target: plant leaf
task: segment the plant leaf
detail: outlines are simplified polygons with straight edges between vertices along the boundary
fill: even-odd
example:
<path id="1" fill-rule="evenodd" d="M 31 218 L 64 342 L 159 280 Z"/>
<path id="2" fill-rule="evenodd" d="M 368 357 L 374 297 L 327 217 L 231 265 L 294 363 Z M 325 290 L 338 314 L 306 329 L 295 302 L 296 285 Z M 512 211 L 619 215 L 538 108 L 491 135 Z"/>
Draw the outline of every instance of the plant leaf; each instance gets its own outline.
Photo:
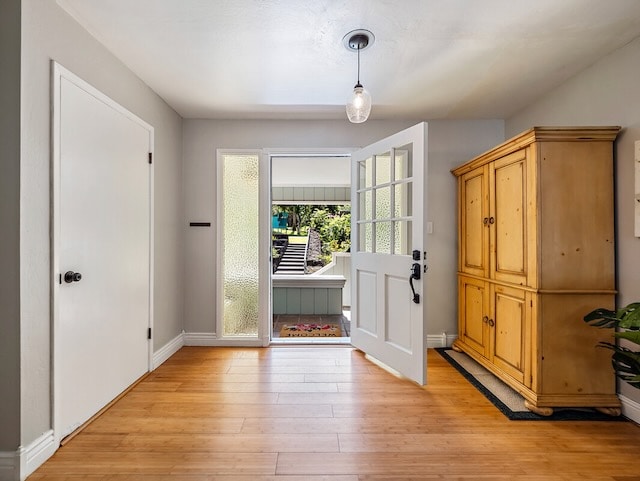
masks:
<path id="1" fill-rule="evenodd" d="M 614 333 L 614 337 L 621 339 L 626 339 L 636 344 L 640 345 L 640 331 L 636 330 L 628 331 L 618 332 Z"/>
<path id="2" fill-rule="evenodd" d="M 640 302 L 630 304 L 616 313 L 616 317 L 620 319 L 619 323 L 619 327 L 628 329 L 633 328 L 637 329 L 640 328 Z"/>
<path id="3" fill-rule="evenodd" d="M 612 362 L 617 372 L 622 373 L 627 373 L 633 375 L 640 375 L 640 354 L 623 348 L 617 347 L 616 351 L 612 356 Z"/>
<path id="4" fill-rule="evenodd" d="M 615 339 L 624 339 L 640 346 L 640 301 L 628 305 L 614 312 L 604 308 L 596 309 L 585 316 L 583 320 L 593 327 L 605 328 L 610 327 L 618 327 L 626 330 L 614 333 Z M 617 377 L 634 387 L 640 389 L 640 351 L 634 351 L 624 346 L 602 341 L 597 346 L 613 351 L 611 361 Z"/>
<path id="5" fill-rule="evenodd" d="M 606 328 L 615 327 L 620 320 L 616 317 L 616 312 L 614 311 L 602 308 L 598 308 L 584 316 L 584 321 L 595 327 L 599 327 Z"/>

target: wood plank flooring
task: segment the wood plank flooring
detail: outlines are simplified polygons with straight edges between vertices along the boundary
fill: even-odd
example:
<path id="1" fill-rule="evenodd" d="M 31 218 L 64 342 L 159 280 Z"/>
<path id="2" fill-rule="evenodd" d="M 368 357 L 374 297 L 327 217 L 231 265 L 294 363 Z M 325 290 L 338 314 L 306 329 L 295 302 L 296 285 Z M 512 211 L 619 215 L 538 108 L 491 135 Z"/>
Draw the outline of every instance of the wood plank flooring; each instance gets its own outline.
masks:
<path id="1" fill-rule="evenodd" d="M 397 378 L 366 360 L 360 352 L 346 347 L 276 347 L 264 349 L 184 347 L 55 454 L 28 479 L 52 481 L 122 481 L 126 480 L 189 481 L 312 481 L 441 480 L 640 481 L 637 459 L 640 442 L 640 426 L 629 422 L 509 421 L 458 373 L 435 352 L 428 351 L 428 386 L 423 388 Z"/>

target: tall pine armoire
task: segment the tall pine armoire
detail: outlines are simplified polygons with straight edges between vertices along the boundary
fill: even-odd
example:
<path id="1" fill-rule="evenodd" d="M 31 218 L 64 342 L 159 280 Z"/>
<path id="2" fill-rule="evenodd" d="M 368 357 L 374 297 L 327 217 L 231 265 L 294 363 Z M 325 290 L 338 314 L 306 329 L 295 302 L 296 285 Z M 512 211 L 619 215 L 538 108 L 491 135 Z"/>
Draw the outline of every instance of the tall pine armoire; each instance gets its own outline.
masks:
<path id="1" fill-rule="evenodd" d="M 595 347 L 600 340 L 611 340 L 611 330 L 589 327 L 583 320 L 584 315 L 598 307 L 614 308 L 615 286 L 613 144 L 620 127 L 534 127 L 451 171 L 458 179 L 459 226 L 458 300 L 459 332 L 453 348 L 465 352 L 522 395 L 528 408 L 538 414 L 549 415 L 558 407 L 593 407 L 613 415 L 620 414 L 620 402 L 617 396 L 610 351 Z"/>

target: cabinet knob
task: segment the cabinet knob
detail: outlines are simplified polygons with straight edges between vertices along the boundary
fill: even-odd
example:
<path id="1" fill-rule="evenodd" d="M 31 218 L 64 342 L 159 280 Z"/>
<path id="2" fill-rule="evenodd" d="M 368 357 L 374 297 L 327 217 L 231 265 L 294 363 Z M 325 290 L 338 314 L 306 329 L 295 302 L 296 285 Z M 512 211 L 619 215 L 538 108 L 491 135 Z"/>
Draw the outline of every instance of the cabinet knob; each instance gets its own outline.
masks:
<path id="1" fill-rule="evenodd" d="M 491 217 L 490 217 L 488 221 L 490 225 L 491 224 L 494 224 L 495 222 L 495 220 L 493 216 Z"/>
<path id="2" fill-rule="evenodd" d="M 487 317 L 489 316 L 483 316 L 482 321 L 484 323 L 488 323 L 489 318 Z"/>
<path id="3" fill-rule="evenodd" d="M 483 223 L 484 225 L 488 225 L 489 221 L 490 220 L 486 217 L 484 218 L 483 219 Z"/>
<path id="4" fill-rule="evenodd" d="M 489 319 L 488 322 L 489 326 L 492 327 L 496 324 L 495 323 L 493 319 Z"/>

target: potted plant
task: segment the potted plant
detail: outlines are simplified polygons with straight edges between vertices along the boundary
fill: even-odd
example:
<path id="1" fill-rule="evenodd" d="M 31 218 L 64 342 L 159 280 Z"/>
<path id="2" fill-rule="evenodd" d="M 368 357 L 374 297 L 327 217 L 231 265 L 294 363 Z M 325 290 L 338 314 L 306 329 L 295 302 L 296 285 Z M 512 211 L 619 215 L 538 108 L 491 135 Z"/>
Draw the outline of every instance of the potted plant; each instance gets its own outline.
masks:
<path id="1" fill-rule="evenodd" d="M 585 316 L 583 320 L 592 326 L 602 328 L 619 328 L 623 330 L 614 333 L 614 338 L 624 339 L 633 344 L 640 346 L 640 302 L 635 302 L 615 311 L 602 308 L 596 309 Z M 635 351 L 625 346 L 607 342 L 600 342 L 599 346 L 612 350 L 612 364 L 617 376 L 634 387 L 640 389 L 640 351 Z"/>

